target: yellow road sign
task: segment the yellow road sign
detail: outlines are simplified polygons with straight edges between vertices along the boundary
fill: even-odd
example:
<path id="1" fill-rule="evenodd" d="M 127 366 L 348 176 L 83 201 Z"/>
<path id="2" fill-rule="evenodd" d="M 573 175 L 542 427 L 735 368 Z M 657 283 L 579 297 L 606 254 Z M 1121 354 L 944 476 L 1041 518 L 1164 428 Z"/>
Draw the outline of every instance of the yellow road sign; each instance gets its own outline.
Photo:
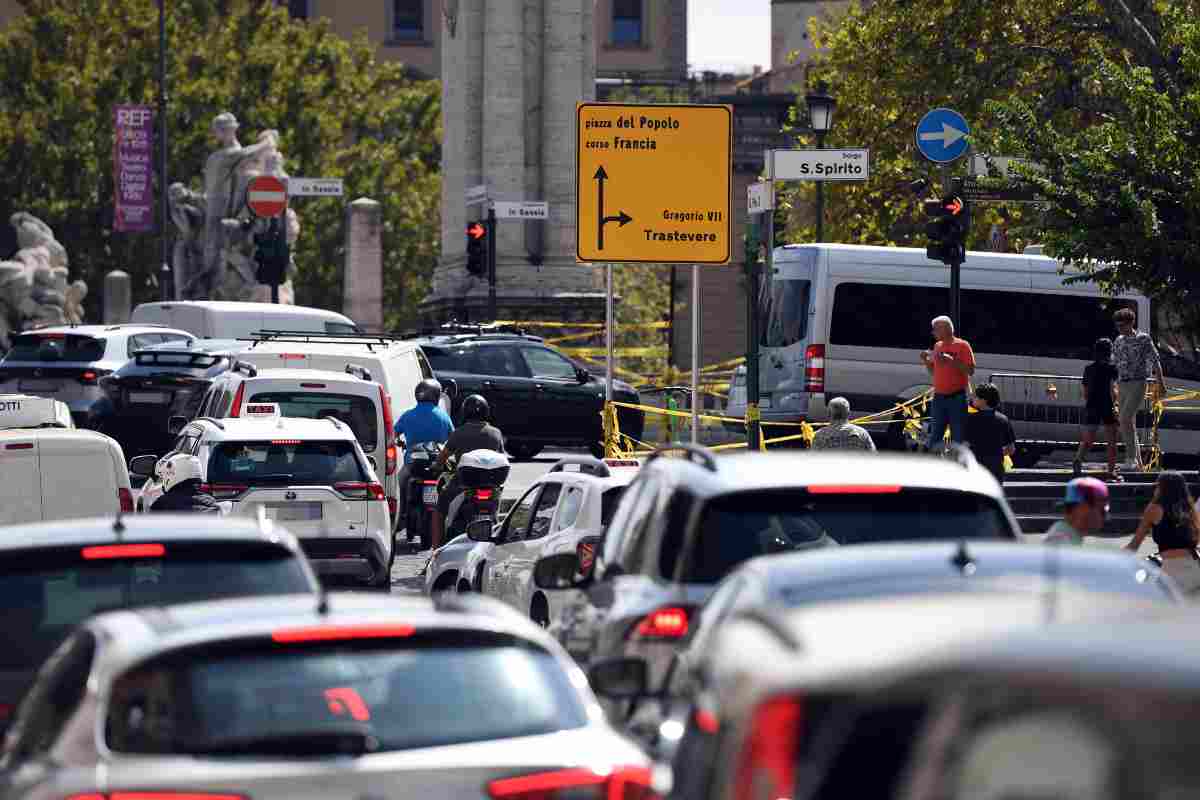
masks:
<path id="1" fill-rule="evenodd" d="M 733 111 L 729 105 L 646 105 L 582 103 L 577 106 L 577 259 L 582 262 L 624 262 L 726 264 L 732 255 L 731 151 Z"/>

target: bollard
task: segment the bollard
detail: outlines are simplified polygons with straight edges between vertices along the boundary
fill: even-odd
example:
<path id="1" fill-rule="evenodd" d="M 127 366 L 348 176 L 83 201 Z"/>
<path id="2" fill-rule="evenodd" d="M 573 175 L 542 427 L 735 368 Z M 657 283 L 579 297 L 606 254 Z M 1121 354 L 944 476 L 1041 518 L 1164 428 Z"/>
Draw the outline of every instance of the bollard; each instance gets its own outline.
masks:
<path id="1" fill-rule="evenodd" d="M 105 275 L 103 287 L 103 320 L 105 325 L 120 324 L 129 322 L 131 316 L 132 304 L 131 279 L 128 273 L 120 270 L 113 270 Z"/>

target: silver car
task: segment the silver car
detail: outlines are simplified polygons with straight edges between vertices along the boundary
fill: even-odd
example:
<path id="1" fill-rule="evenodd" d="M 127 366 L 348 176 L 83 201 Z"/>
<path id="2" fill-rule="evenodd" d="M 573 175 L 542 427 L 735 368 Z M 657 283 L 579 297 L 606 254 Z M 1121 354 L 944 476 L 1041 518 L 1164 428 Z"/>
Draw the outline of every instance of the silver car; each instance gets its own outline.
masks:
<path id="1" fill-rule="evenodd" d="M 560 792 L 579 797 L 639 797 L 652 780 L 647 757 L 607 725 L 581 671 L 545 632 L 496 601 L 476 596 L 398 599 L 356 593 L 193 604 L 98 615 L 71 635 L 46 664 L 18 713 L 0 754 L 0 797 L 46 800 L 132 796 L 190 800 L 451 797 L 532 798 Z"/>

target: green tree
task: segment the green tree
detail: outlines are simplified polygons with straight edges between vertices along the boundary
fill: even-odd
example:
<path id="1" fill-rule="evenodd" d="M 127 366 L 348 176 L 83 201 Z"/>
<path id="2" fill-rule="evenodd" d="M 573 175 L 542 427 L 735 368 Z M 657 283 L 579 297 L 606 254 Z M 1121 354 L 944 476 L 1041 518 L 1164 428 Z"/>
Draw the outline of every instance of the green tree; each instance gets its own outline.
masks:
<path id="1" fill-rule="evenodd" d="M 400 65 L 377 62 L 366 39 L 349 41 L 333 33 L 326 21 L 292 22 L 284 10 L 262 0 L 170 0 L 168 21 L 169 179 L 199 188 L 204 162 L 213 145 L 208 130 L 213 116 L 227 109 L 239 117 L 245 142 L 264 129 L 278 129 L 290 174 L 344 178 L 348 201 L 363 195 L 383 203 L 386 305 L 389 325 L 411 318 L 427 287 L 438 253 L 440 97 L 436 83 L 411 79 Z M 0 35 L 0 111 L 8 123 L 0 128 L 0 214 L 25 209 L 47 220 L 70 253 L 72 277 L 83 277 L 97 290 L 105 272 L 119 267 L 133 274 L 136 301 L 156 298 L 155 277 L 160 260 L 158 236 L 113 233 L 112 107 L 124 103 L 156 104 L 158 5 L 152 0 L 23 0 L 25 14 Z M 295 248 L 297 303 L 340 308 L 344 226 L 342 203 L 311 199 L 296 201 L 304 230 Z M 90 312 L 97 315 L 99 291 L 92 291 Z"/>

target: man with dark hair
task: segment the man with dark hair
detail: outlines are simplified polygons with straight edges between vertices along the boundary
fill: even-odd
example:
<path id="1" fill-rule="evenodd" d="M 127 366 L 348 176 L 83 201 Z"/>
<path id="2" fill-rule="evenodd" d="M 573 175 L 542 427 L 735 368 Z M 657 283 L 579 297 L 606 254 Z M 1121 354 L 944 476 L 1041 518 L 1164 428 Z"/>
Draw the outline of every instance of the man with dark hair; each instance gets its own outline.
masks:
<path id="1" fill-rule="evenodd" d="M 1082 388 L 1084 399 L 1084 416 L 1080 444 L 1073 463 L 1073 471 L 1076 476 L 1081 474 L 1084 459 L 1094 443 L 1099 426 L 1105 425 L 1107 437 L 1107 454 L 1109 474 L 1113 480 L 1120 480 L 1116 472 L 1117 438 L 1117 416 L 1116 411 L 1118 371 L 1111 362 L 1112 342 L 1106 338 L 1100 338 L 1094 344 L 1094 361 L 1085 368 L 1083 373 Z"/>
<path id="2" fill-rule="evenodd" d="M 1165 384 L 1161 362 L 1153 341 L 1148 333 L 1135 329 L 1136 315 L 1131 308 L 1123 308 L 1114 314 L 1114 319 L 1119 335 L 1113 343 L 1113 355 L 1118 374 L 1119 388 L 1119 420 L 1126 451 L 1125 468 L 1138 469 L 1141 465 L 1140 449 L 1136 426 L 1137 414 L 1144 401 L 1147 384 L 1153 375 L 1155 385 L 1160 393 L 1165 393 Z"/>
<path id="3" fill-rule="evenodd" d="M 997 411 L 1000 401 L 999 389 L 993 383 L 984 383 L 975 387 L 971 403 L 977 413 L 968 414 L 966 440 L 979 463 L 991 472 L 998 482 L 1003 483 L 1004 475 L 1004 457 L 1015 452 L 1015 437 L 1011 423 L 1005 415 Z"/>

